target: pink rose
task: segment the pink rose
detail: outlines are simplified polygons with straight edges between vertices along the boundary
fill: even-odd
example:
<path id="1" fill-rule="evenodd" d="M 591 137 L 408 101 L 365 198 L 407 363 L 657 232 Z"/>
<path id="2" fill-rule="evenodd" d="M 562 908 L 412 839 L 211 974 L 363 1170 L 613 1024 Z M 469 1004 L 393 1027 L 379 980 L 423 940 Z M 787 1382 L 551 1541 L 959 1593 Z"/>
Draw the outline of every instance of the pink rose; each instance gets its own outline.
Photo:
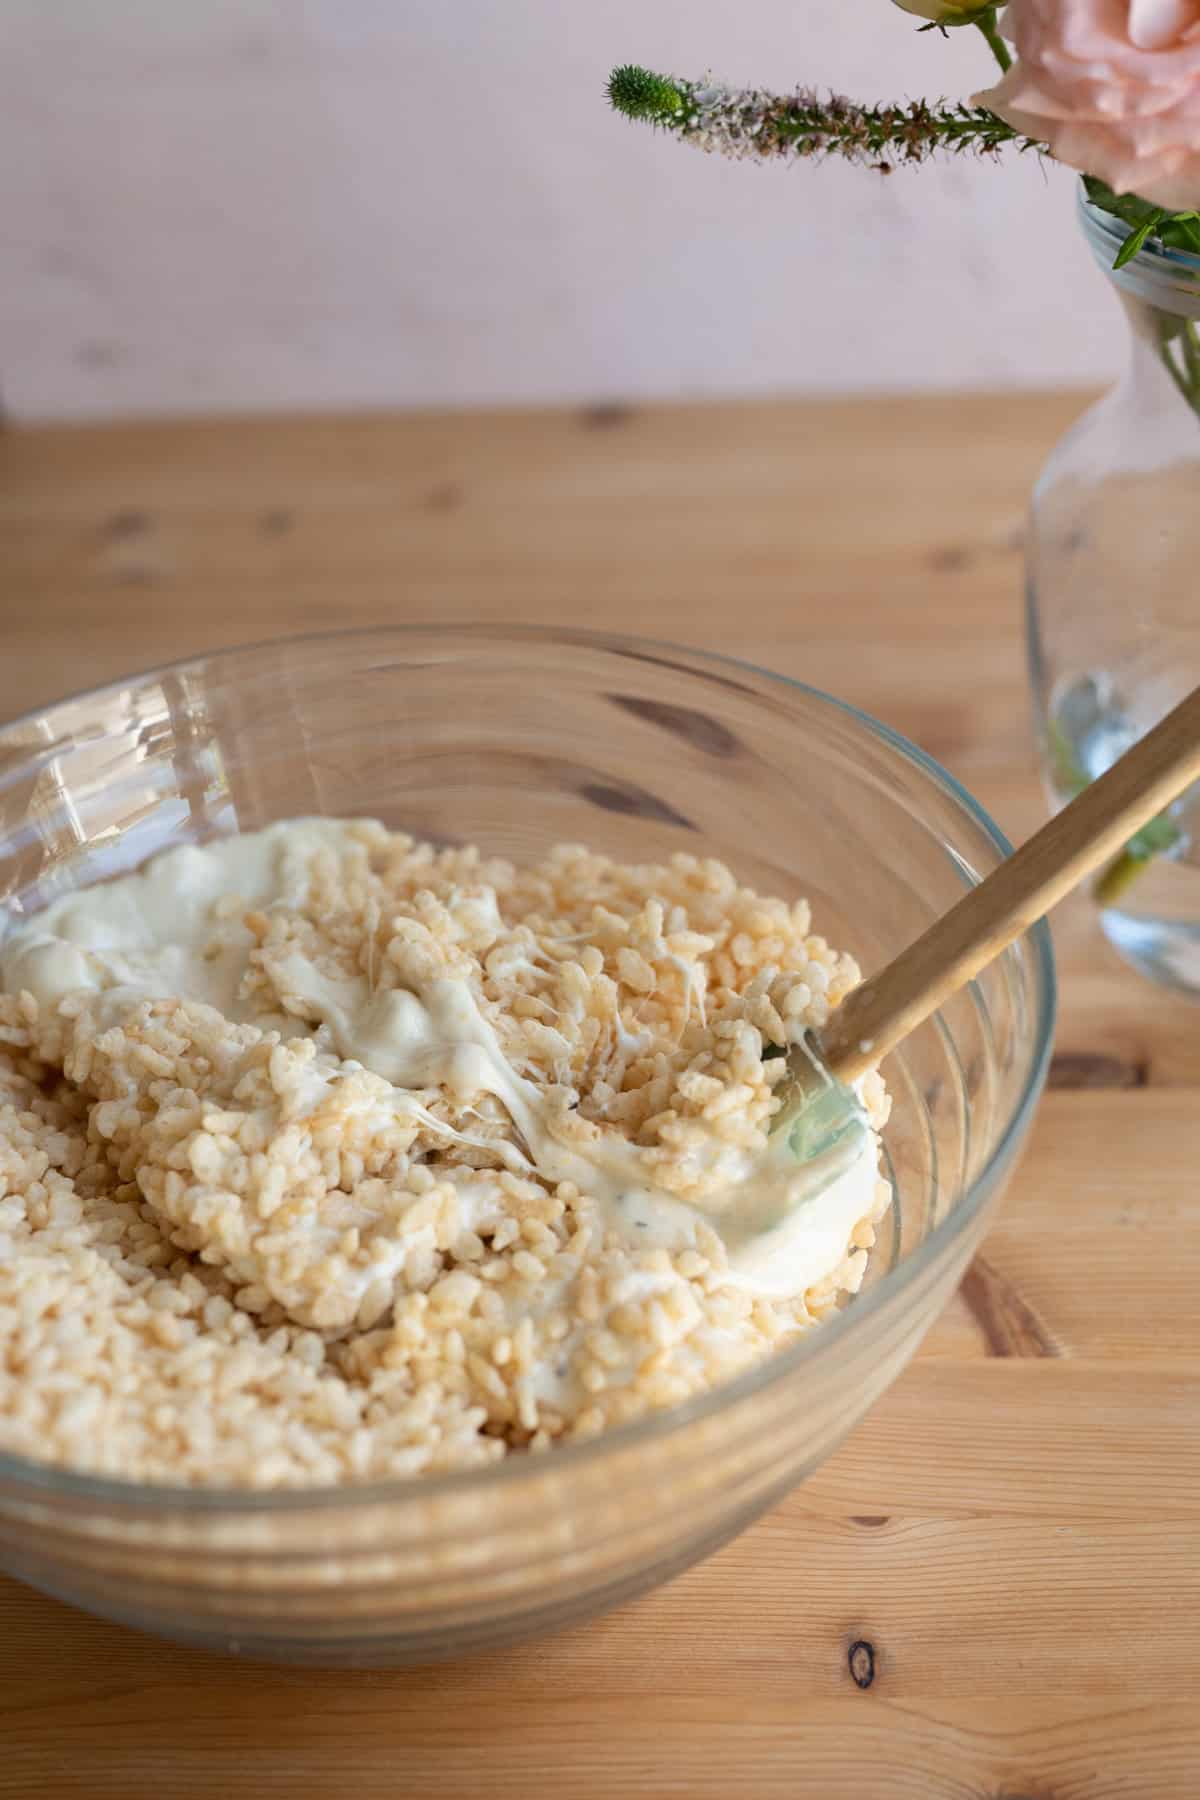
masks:
<path id="1" fill-rule="evenodd" d="M 1200 0 L 1010 0 L 1000 25 L 1017 49 L 1017 62 L 996 87 L 977 100 L 1028 136 L 1047 142 L 1057 160 L 1102 179 L 1118 193 L 1130 192 L 1170 210 L 1200 209 Z"/>

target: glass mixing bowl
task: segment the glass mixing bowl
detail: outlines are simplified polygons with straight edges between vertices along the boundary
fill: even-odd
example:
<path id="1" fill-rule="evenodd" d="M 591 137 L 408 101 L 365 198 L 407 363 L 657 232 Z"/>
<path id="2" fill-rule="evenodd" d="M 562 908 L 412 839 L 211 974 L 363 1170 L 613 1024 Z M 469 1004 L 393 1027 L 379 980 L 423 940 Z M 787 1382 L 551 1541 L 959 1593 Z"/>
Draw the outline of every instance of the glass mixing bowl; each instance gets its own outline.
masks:
<path id="1" fill-rule="evenodd" d="M 1008 852 L 1005 840 L 964 790 L 909 742 L 833 698 L 740 664 L 669 646 L 599 634 L 425 626 L 291 640 L 196 659 L 57 704 L 0 730 L 0 894 L 9 917 L 137 864 L 159 849 L 299 814 L 366 815 L 442 842 L 468 840 L 519 859 L 572 839 L 635 861 L 686 851 L 716 854 L 761 890 L 812 899 L 816 929 L 871 970 L 898 951 Z M 1040 926 L 908 1040 L 886 1067 L 895 1106 L 884 1144 L 897 1195 L 860 1296 L 802 1340 L 710 1395 L 582 1445 L 509 1459 L 486 1472 L 332 1489 L 278 1492 L 197 1491 L 92 1478 L 0 1454 L 0 1564 L 26 1581 L 88 1609 L 179 1640 L 272 1658 L 393 1663 L 467 1650 L 558 1626 L 656 1585 L 721 1545 L 819 1465 L 899 1373 L 958 1280 L 1018 1157 L 1046 1071 L 1055 1006 L 1050 936 Z"/>

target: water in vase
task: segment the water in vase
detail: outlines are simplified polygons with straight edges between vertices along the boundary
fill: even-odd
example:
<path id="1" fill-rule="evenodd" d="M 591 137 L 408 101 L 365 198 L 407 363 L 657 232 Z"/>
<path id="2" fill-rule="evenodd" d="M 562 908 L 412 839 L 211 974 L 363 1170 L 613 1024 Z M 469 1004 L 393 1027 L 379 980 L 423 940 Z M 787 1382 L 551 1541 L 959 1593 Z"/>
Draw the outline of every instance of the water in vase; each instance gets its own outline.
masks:
<path id="1" fill-rule="evenodd" d="M 1137 836 L 1092 886 L 1103 928 L 1116 949 L 1148 973 L 1173 986 L 1200 993 L 1200 783 Z M 1116 676 L 1100 670 L 1073 678 L 1056 692 L 1047 723 L 1045 764 L 1055 806 L 1065 804 L 1080 788 L 1106 771 L 1146 728 L 1145 719 L 1134 721 Z"/>

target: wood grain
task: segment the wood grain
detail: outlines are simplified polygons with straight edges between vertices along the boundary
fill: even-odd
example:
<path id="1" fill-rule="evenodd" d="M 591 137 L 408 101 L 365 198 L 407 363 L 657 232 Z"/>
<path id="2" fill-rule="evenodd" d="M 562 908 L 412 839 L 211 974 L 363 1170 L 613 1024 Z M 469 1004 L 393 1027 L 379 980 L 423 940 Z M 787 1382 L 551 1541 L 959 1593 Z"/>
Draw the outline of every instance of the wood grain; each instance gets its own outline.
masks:
<path id="1" fill-rule="evenodd" d="M 1191 1672 L 1200 1637 L 1200 1184 L 1200 1035 L 1194 1010 L 1141 986 L 1107 949 L 1085 901 L 1067 900 L 1053 920 L 1064 1002 L 1054 1078 L 1027 1155 L 979 1262 L 905 1376 L 814 1479 L 718 1557 L 632 1608 L 544 1643 L 461 1664 L 402 1673 L 318 1673 L 235 1666 L 153 1643 L 0 1580 L 0 1800 L 125 1800 L 129 1796 L 387 1797 L 684 1796 L 728 1800 L 1190 1800 L 1200 1789 L 1200 1709 Z M 1045 818 L 1030 751 L 1019 615 L 1020 522 L 1035 469 L 1080 402 L 1050 397 L 589 413 L 344 419 L 0 433 L 0 714 L 171 656 L 284 631 L 424 617 L 596 621 L 733 650 L 844 694 L 913 736 L 964 778 L 1015 839 Z"/>

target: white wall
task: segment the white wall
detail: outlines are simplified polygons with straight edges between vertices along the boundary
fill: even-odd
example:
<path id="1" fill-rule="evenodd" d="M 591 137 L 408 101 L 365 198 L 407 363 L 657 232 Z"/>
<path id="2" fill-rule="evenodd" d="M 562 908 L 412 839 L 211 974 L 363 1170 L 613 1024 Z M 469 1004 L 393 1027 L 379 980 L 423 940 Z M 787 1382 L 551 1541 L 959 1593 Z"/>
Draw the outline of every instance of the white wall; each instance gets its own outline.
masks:
<path id="1" fill-rule="evenodd" d="M 1058 383 L 1102 376 L 1120 355 L 1120 320 L 1074 233 L 1069 178 L 1036 164 L 958 165 L 883 178 L 842 167 L 752 167 L 710 159 L 611 115 L 601 91 L 616 60 L 776 85 L 829 83 L 864 98 L 965 91 L 990 77 L 984 46 L 972 31 L 943 42 L 882 0 L 0 0 L 0 395 L 13 415 L 62 417 L 183 410 L 449 404 L 784 390 Z"/>

